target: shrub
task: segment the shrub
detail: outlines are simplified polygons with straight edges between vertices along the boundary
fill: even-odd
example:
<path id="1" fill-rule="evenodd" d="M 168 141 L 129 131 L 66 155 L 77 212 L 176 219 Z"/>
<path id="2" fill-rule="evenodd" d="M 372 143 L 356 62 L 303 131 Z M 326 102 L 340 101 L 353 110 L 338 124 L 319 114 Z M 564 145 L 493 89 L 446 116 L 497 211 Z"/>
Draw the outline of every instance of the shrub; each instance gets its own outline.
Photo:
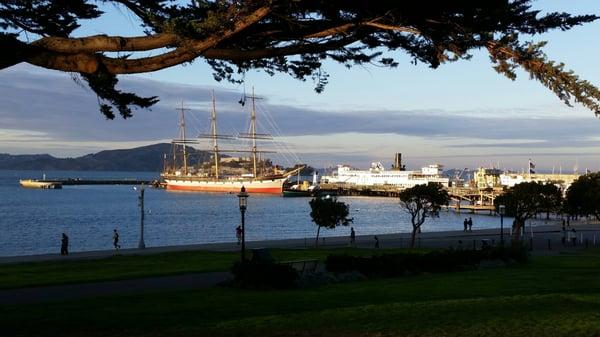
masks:
<path id="1" fill-rule="evenodd" d="M 250 261 L 245 263 L 237 262 L 233 265 L 232 270 L 234 277 L 234 285 L 243 288 L 268 289 L 280 289 L 293 288 L 298 277 L 298 273 L 291 266 L 266 262 L 258 262 Z"/>
<path id="2" fill-rule="evenodd" d="M 425 254 L 409 253 L 386 254 L 369 257 L 358 257 L 346 255 L 328 255 L 326 262 L 327 271 L 338 273 L 357 271 L 368 276 L 396 277 L 409 273 L 420 273 L 424 272 L 435 273 L 450 272 L 476 268 L 482 260 L 493 260 L 527 262 L 527 249 L 519 244 L 511 247 L 496 247 L 483 250 L 442 250 L 430 252 Z"/>

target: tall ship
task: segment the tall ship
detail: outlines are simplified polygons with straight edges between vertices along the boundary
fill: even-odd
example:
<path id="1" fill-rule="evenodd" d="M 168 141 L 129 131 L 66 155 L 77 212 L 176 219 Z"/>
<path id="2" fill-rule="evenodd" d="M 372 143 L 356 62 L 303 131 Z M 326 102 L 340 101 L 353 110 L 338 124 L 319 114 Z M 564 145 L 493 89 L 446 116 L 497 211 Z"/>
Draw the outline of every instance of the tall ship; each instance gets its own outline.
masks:
<path id="1" fill-rule="evenodd" d="M 361 186 L 389 185 L 396 186 L 400 189 L 410 188 L 419 185 L 431 183 L 439 183 L 446 187 L 449 185 L 449 178 L 442 175 L 442 170 L 443 166 L 439 164 L 433 164 L 423 167 L 419 170 L 406 170 L 404 165 L 401 164 L 401 153 L 396 153 L 395 162 L 391 170 L 386 170 L 381 162 L 377 162 L 371 163 L 369 170 L 359 170 L 346 165 L 338 165 L 337 170 L 331 175 L 321 177 L 321 181 L 334 184 L 347 184 Z"/>
<path id="2" fill-rule="evenodd" d="M 173 165 L 166 165 L 161 176 L 166 185 L 167 190 L 195 191 L 204 192 L 239 192 L 242 187 L 249 193 L 282 194 L 284 182 L 301 168 L 287 172 L 272 164 L 268 158 L 264 158 L 263 154 L 274 152 L 258 150 L 257 140 L 268 140 L 272 139 L 271 135 L 264 133 L 257 133 L 256 122 L 256 97 L 253 90 L 252 97 L 243 96 L 244 103 L 246 98 L 252 98 L 252 103 L 249 132 L 236 135 L 222 135 L 217 132 L 217 116 L 214 92 L 212 96 L 212 108 L 210 116 L 211 122 L 210 133 L 198 135 L 198 139 L 208 139 L 211 145 L 210 151 L 212 155 L 209 161 L 201 163 L 196 167 L 188 165 L 188 154 L 186 149 L 189 145 L 199 143 L 199 141 L 186 139 L 185 120 L 185 108 L 179 108 L 180 112 L 180 138 L 172 140 L 173 148 Z M 218 140 L 244 140 L 249 141 L 251 148 L 247 150 L 231 149 L 220 149 Z M 181 149 L 181 165 L 177 166 L 177 149 Z M 238 154 L 238 157 L 221 155 L 225 153 L 231 153 Z"/>

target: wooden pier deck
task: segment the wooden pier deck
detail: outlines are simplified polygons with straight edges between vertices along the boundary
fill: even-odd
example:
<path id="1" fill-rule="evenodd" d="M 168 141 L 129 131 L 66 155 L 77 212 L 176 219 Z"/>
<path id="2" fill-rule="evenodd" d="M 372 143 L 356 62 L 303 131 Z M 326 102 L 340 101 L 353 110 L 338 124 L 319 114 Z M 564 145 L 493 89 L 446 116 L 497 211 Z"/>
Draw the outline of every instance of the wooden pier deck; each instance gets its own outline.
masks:
<path id="1" fill-rule="evenodd" d="M 490 215 L 494 214 L 496 210 L 494 205 L 477 205 L 452 204 L 448 205 L 443 207 L 443 208 L 448 211 L 452 209 L 453 210 L 458 213 L 461 213 L 461 211 L 466 211 L 470 213 L 485 212 L 489 212 Z"/>

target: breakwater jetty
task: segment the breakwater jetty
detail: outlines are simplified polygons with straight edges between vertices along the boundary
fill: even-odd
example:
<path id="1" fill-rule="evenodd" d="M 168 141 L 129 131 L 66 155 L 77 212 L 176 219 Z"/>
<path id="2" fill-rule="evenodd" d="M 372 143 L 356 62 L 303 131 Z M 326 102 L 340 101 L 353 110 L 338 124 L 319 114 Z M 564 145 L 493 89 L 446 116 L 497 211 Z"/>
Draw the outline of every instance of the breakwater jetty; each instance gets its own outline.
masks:
<path id="1" fill-rule="evenodd" d="M 20 183 L 23 187 L 29 188 L 60 189 L 62 186 L 75 185 L 146 185 L 160 188 L 164 186 L 157 180 L 127 179 L 91 179 L 69 178 L 61 178 L 59 179 L 50 179 L 28 180 L 21 180 Z"/>

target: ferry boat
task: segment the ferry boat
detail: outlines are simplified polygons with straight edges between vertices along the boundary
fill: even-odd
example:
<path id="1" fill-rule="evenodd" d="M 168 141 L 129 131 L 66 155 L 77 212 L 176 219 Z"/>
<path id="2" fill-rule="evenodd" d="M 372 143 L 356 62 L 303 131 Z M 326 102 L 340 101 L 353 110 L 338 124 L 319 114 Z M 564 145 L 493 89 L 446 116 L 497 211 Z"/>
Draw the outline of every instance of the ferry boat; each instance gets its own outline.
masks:
<path id="1" fill-rule="evenodd" d="M 400 154 L 396 154 L 396 163 L 391 170 L 386 170 L 381 162 L 373 162 L 369 170 L 361 170 L 355 169 L 347 165 L 339 165 L 333 175 L 321 177 L 321 182 L 347 184 L 362 186 L 389 185 L 396 186 L 401 189 L 410 188 L 419 185 L 431 183 L 439 183 L 446 187 L 449 187 L 449 178 L 442 175 L 442 171 L 443 165 L 437 164 L 432 164 L 421 168 L 420 170 L 410 171 L 405 170 L 403 165 L 400 164 Z"/>
<path id="2" fill-rule="evenodd" d="M 198 142 L 186 139 L 185 126 L 184 107 L 180 109 L 180 139 L 173 141 L 174 147 L 182 145 L 183 155 L 183 167 L 176 169 L 175 159 L 172 167 L 166 167 L 161 176 L 165 183 L 167 190 L 195 191 L 204 192 L 239 192 L 243 185 L 248 193 L 282 194 L 283 190 L 283 184 L 289 177 L 299 171 L 302 167 L 286 172 L 271 164 L 268 159 L 260 159 L 258 155 L 273 151 L 260 151 L 257 147 L 257 140 L 273 139 L 270 135 L 256 132 L 256 113 L 255 98 L 254 91 L 251 97 L 252 103 L 249 133 L 241 133 L 236 136 L 231 136 L 218 134 L 214 93 L 212 99 L 211 124 L 211 133 L 197 137 L 208 139 L 212 142 L 212 156 L 214 161 L 208 169 L 200 170 L 188 167 L 187 162 L 186 146 Z M 238 166 L 249 166 L 250 172 L 234 171 L 227 171 L 221 168 L 222 153 L 250 153 L 250 159 L 238 157 Z M 218 139 L 244 139 L 251 140 L 252 146 L 250 150 L 227 150 L 219 149 Z"/>

